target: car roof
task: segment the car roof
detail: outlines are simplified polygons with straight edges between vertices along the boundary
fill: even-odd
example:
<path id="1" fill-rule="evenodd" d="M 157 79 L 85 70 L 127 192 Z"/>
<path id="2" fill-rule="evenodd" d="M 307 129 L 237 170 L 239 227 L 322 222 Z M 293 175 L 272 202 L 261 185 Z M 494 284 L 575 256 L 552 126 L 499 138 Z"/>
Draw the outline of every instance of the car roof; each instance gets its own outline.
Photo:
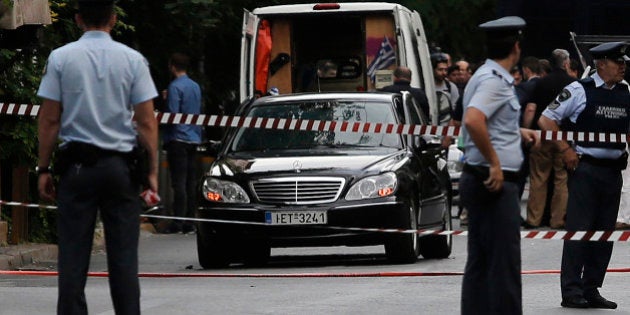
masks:
<path id="1" fill-rule="evenodd" d="M 288 102 L 298 102 L 309 101 L 328 100 L 363 101 L 370 101 L 391 102 L 393 98 L 400 94 L 395 93 L 379 92 L 327 92 L 325 93 L 301 93 L 262 97 L 256 100 L 252 105 L 270 104 Z"/>

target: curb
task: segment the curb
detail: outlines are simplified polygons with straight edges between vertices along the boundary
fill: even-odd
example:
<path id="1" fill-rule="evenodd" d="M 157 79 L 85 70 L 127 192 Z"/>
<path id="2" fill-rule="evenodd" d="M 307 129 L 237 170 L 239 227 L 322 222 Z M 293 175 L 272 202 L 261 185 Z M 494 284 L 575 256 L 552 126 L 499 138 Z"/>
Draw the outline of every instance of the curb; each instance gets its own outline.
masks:
<path id="1" fill-rule="evenodd" d="M 16 270 L 23 266 L 43 261 L 56 260 L 58 255 L 58 249 L 56 244 L 21 244 L 16 246 L 0 247 L 0 270 Z"/>
<path id="2" fill-rule="evenodd" d="M 58 257 L 58 246 L 55 244 L 30 243 L 16 245 L 0 246 L 0 270 L 18 270 L 23 267 L 35 264 L 44 261 L 56 261 Z M 97 225 L 94 234 L 93 247 L 93 251 L 99 250 L 103 250 L 105 246 L 104 232 L 102 226 Z M 140 227 L 141 232 L 152 234 L 156 233 L 155 229 L 151 223 L 142 223 Z"/>

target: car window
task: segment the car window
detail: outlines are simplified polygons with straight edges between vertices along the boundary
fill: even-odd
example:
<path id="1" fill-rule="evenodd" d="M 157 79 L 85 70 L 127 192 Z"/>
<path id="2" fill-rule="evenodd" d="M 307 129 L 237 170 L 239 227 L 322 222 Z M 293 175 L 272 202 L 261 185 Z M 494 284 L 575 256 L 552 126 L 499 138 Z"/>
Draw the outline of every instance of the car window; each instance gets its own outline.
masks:
<path id="1" fill-rule="evenodd" d="M 289 149 L 311 149 L 321 147 L 390 147 L 401 147 L 400 138 L 398 134 L 380 133 L 364 133 L 325 131 L 279 130 L 256 128 L 241 128 L 236 134 L 231 146 L 231 151 L 251 151 Z M 357 122 L 388 123 L 396 124 L 397 122 L 391 103 L 387 102 L 343 101 L 307 101 L 291 103 L 265 104 L 258 106 L 253 106 L 245 116 L 250 117 L 311 120 L 317 120 L 353 123 Z"/>

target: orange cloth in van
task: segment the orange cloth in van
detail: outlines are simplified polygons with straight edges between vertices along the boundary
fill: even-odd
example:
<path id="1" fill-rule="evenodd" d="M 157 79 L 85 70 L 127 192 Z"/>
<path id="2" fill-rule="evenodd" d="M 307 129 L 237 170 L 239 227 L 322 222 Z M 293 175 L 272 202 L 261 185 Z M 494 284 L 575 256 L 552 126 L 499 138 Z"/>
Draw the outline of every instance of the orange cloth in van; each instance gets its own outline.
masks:
<path id="1" fill-rule="evenodd" d="M 270 25 L 268 20 L 262 20 L 259 27 L 256 48 L 255 80 L 255 89 L 263 95 L 266 93 L 268 80 L 269 66 L 271 56 L 272 42 Z"/>

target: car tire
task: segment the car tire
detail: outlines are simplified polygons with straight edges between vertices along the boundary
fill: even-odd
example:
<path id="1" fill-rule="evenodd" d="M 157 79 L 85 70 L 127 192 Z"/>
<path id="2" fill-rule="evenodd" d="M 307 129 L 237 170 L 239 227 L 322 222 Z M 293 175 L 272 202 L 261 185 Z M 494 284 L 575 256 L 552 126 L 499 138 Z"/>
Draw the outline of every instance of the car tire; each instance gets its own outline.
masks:
<path id="1" fill-rule="evenodd" d="M 268 262 L 270 257 L 271 249 L 270 245 L 265 241 L 250 241 L 246 242 L 245 251 L 243 254 L 244 265 L 252 267 L 258 267 L 265 266 Z"/>
<path id="2" fill-rule="evenodd" d="M 233 247 L 228 237 L 223 236 L 206 224 L 199 224 L 197 230 L 197 249 L 199 262 L 202 268 L 206 269 L 221 268 L 228 267 L 232 258 L 232 251 Z"/>
<path id="3" fill-rule="evenodd" d="M 441 259 L 448 258 L 452 250 L 452 235 L 427 235 L 419 238 L 420 252 L 425 259 Z M 450 198 L 446 198 L 445 203 L 446 208 L 443 215 L 442 229 L 448 231 L 452 231 L 451 205 Z"/>
<path id="4" fill-rule="evenodd" d="M 397 233 L 389 236 L 385 243 L 385 248 L 386 256 L 391 262 L 398 263 L 412 263 L 416 262 L 420 253 L 420 247 L 418 233 Z M 400 220 L 402 227 L 412 230 L 417 230 L 418 225 L 417 220 L 418 213 L 417 208 L 417 203 L 413 201 L 410 201 L 409 206 L 409 210 Z"/>

